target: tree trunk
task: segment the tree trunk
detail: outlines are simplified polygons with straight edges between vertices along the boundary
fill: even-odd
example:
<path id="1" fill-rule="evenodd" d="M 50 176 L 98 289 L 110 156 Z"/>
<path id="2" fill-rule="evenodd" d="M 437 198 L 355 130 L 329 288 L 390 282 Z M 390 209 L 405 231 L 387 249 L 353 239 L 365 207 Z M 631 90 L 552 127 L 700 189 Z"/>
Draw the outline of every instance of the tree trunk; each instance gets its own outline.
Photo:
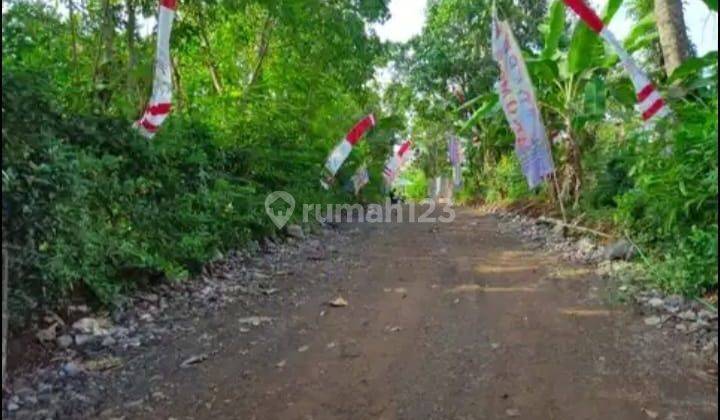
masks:
<path id="1" fill-rule="evenodd" d="M 263 26 L 257 51 L 257 61 L 249 82 L 245 89 L 242 97 L 241 104 L 245 104 L 252 89 L 260 79 L 262 75 L 264 61 L 268 53 L 271 34 L 274 24 L 272 18 L 269 14 Z"/>
<path id="2" fill-rule="evenodd" d="M 685 25 L 682 0 L 654 0 L 654 8 L 663 56 L 666 74 L 670 76 L 676 68 L 680 66 L 684 60 L 690 56 L 691 52 L 691 48 Z"/>
<path id="3" fill-rule="evenodd" d="M 210 41 L 207 32 L 206 21 L 203 10 L 201 10 L 198 15 L 199 33 L 205 52 L 205 58 L 211 78 L 212 83 L 216 93 L 221 94 L 223 90 L 221 78 L 214 58 Z"/>

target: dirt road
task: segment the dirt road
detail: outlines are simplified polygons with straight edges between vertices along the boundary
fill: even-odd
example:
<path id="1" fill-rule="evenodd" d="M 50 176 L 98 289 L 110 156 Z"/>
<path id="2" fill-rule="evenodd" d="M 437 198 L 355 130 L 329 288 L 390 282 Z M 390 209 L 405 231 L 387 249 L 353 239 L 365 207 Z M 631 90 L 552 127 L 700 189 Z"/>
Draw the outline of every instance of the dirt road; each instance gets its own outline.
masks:
<path id="1" fill-rule="evenodd" d="M 342 226 L 351 237 L 332 257 L 309 262 L 283 282 L 280 301 L 255 314 L 273 318 L 270 322 L 245 330 L 238 322 L 249 313 L 239 304 L 200 322 L 203 338 L 193 333 L 181 341 L 166 343 L 147 364 L 147 371 L 129 379 L 129 387 L 106 404 L 105 417 L 166 419 L 493 419 L 513 417 L 524 419 L 717 419 L 717 381 L 705 373 L 706 366 L 657 328 L 646 326 L 628 306 L 609 306 L 602 283 L 585 267 L 564 265 L 554 256 L 526 248 L 519 240 L 499 232 L 496 219 L 464 209 L 451 224 L 371 224 Z M 213 349 L 206 361 L 180 369 L 178 362 L 203 349 Z M 340 295 L 348 301 L 347 307 L 330 307 L 325 303 Z M 148 396 L 152 402 L 127 403 Z"/>

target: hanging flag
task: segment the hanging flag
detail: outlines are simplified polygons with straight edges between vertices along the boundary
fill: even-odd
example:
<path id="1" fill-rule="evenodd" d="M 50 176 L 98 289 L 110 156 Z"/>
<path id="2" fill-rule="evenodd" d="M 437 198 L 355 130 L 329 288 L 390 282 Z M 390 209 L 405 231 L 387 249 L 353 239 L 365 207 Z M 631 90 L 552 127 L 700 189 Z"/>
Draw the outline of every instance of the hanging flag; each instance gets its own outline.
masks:
<path id="1" fill-rule="evenodd" d="M 522 170 L 531 189 L 542 183 L 544 178 L 553 173 L 554 167 L 545 129 L 537 103 L 533 86 L 516 40 L 509 25 L 493 16 L 492 48 L 494 57 L 500 68 L 500 78 L 497 88 L 504 112 L 511 128 L 515 134 L 515 149 L 521 164 Z"/>
<path id="2" fill-rule="evenodd" d="M 401 144 L 388 160 L 385 165 L 383 172 L 384 179 L 387 185 L 391 185 L 402 168 L 403 164 L 408 161 L 411 154 L 412 140 L 406 140 Z"/>
<path id="3" fill-rule="evenodd" d="M 326 174 L 325 179 L 321 179 L 321 183 L 324 188 L 328 189 L 329 185 L 339 169 L 349 155 L 352 149 L 362 138 L 365 133 L 370 129 L 375 126 L 376 122 L 372 113 L 361 120 L 350 130 L 346 136 L 332 151 L 325 165 Z"/>
<path id="4" fill-rule="evenodd" d="M 639 67 L 633 58 L 628 54 L 614 35 L 605 25 L 595 12 L 582 0 L 563 0 L 588 26 L 592 30 L 597 33 L 613 48 L 618 55 L 634 86 L 637 97 L 638 107 L 644 121 L 649 122 L 668 115 L 669 110 L 665 102 L 647 76 Z"/>
<path id="5" fill-rule="evenodd" d="M 460 141 L 457 137 L 451 135 L 449 138 L 448 149 L 448 157 L 451 165 L 453 169 L 453 181 L 454 187 L 460 187 L 462 184 L 462 165 L 464 161 L 464 153 L 462 149 L 462 145 Z"/>
<path id="6" fill-rule="evenodd" d="M 352 178 L 353 186 L 354 190 L 356 196 L 362 188 L 369 183 L 369 174 L 366 165 L 361 165 L 355 173 Z"/>
<path id="7" fill-rule="evenodd" d="M 160 0 L 158 15 L 158 27 L 154 77 L 151 98 L 142 116 L 134 125 L 142 135 L 148 138 L 152 138 L 171 111 L 172 89 L 172 69 L 170 57 L 170 36 L 178 0 Z"/>

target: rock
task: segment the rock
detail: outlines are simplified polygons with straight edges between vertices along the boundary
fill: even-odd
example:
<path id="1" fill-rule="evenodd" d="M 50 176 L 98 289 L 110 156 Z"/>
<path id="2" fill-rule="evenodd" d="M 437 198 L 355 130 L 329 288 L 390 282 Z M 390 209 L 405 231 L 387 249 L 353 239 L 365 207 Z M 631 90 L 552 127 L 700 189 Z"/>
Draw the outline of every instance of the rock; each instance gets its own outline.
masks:
<path id="1" fill-rule="evenodd" d="M 697 315 L 699 319 L 710 322 L 713 321 L 717 321 L 718 317 L 718 316 L 717 312 L 712 312 L 708 310 L 704 309 L 699 311 Z"/>
<path id="2" fill-rule="evenodd" d="M 62 368 L 62 372 L 67 376 L 72 377 L 76 376 L 82 373 L 83 371 L 82 367 L 76 363 L 71 361 L 64 364 Z"/>
<path id="3" fill-rule="evenodd" d="M 181 363 L 180 367 L 183 368 L 187 368 L 192 366 L 203 362 L 208 359 L 208 355 L 206 354 L 202 354 L 198 355 L 195 355 L 190 357 Z"/>
<path id="4" fill-rule="evenodd" d="M 577 241 L 576 246 L 577 249 L 584 254 L 590 254 L 595 251 L 596 247 L 594 243 L 588 238 L 584 237 Z"/>
<path id="5" fill-rule="evenodd" d="M 20 406 L 16 403 L 11 401 L 9 402 L 8 402 L 6 407 L 8 412 L 13 412 L 19 410 Z"/>
<path id="6" fill-rule="evenodd" d="M 87 305 L 81 304 L 83 305 L 70 305 L 67 309 L 71 312 L 83 313 L 84 314 L 89 312 L 89 308 Z"/>
<path id="7" fill-rule="evenodd" d="M 305 239 L 305 235 L 301 226 L 295 224 L 291 224 L 286 227 L 286 232 L 288 236 L 298 239 Z"/>
<path id="8" fill-rule="evenodd" d="M 717 354 L 718 350 L 718 337 L 716 336 L 710 339 L 703 347 L 703 352 L 708 353 L 713 353 Z"/>
<path id="9" fill-rule="evenodd" d="M 684 299 L 682 296 L 675 294 L 676 295 L 671 295 L 666 297 L 665 299 L 665 303 L 666 309 L 671 310 L 670 308 L 677 308 L 678 311 L 680 308 L 684 303 Z"/>
<path id="10" fill-rule="evenodd" d="M 116 340 L 111 336 L 106 336 L 103 340 L 101 344 L 104 347 L 111 347 L 115 345 L 116 344 Z"/>
<path id="11" fill-rule="evenodd" d="M 151 293 L 147 293 L 139 296 L 139 298 L 147 302 L 153 303 L 157 303 L 159 301 L 159 297 L 157 294 Z"/>
<path id="12" fill-rule="evenodd" d="M 696 313 L 692 310 L 689 310 L 682 312 L 677 316 L 681 319 L 687 321 L 694 321 L 698 319 L 698 317 Z"/>
<path id="13" fill-rule="evenodd" d="M 661 324 L 662 322 L 662 318 L 658 316 L 649 316 L 651 317 L 646 317 L 644 320 L 645 325 L 652 326 L 656 326 Z"/>
<path id="14" fill-rule="evenodd" d="M 78 346 L 82 346 L 92 342 L 95 340 L 95 336 L 87 334 L 77 334 L 75 337 L 75 344 Z"/>
<path id="15" fill-rule="evenodd" d="M 642 410 L 649 418 L 654 419 L 658 418 L 659 414 L 656 412 L 655 411 L 644 408 Z"/>
<path id="16" fill-rule="evenodd" d="M 122 365 L 122 359 L 115 357 L 105 357 L 107 358 L 96 359 L 85 362 L 84 365 L 85 369 L 91 371 L 103 371 L 115 368 Z"/>
<path id="17" fill-rule="evenodd" d="M 111 335 L 115 337 L 126 337 L 128 336 L 130 332 L 128 328 L 122 327 L 114 327 L 109 330 L 110 334 Z"/>
<path id="18" fill-rule="evenodd" d="M 256 327 L 262 324 L 263 323 L 268 323 L 272 322 L 272 318 L 265 316 L 248 316 L 250 317 L 246 317 L 239 319 L 239 323 L 242 325 L 249 325 L 256 326 Z"/>
<path id="19" fill-rule="evenodd" d="M 679 323 L 675 325 L 675 329 L 680 332 L 686 332 L 688 331 L 688 327 L 686 324 L 682 323 Z"/>
<path id="20" fill-rule="evenodd" d="M 328 302 L 330 306 L 335 307 L 344 307 L 348 306 L 348 302 L 341 296 L 339 296 L 334 299 Z"/>
<path id="21" fill-rule="evenodd" d="M 56 339 L 56 343 L 59 348 L 64 349 L 70 347 L 73 343 L 73 337 L 69 335 L 65 334 L 60 336 Z"/>
<path id="22" fill-rule="evenodd" d="M 664 300 L 658 297 L 654 297 L 647 301 L 648 306 L 658 309 L 664 306 L 665 302 Z"/>
<path id="23" fill-rule="evenodd" d="M 51 342 L 56 340 L 56 338 L 58 323 L 54 323 L 47 328 L 39 330 L 36 334 L 36 338 L 42 343 Z"/>
<path id="24" fill-rule="evenodd" d="M 635 255 L 635 248 L 627 239 L 621 239 L 605 247 L 603 254 L 603 257 L 607 260 L 628 260 L 632 259 Z"/>
<path id="25" fill-rule="evenodd" d="M 309 348 L 309 346 L 307 345 L 303 345 L 296 350 L 301 353 L 302 353 L 306 352 Z"/>
<path id="26" fill-rule="evenodd" d="M 110 332 L 105 328 L 108 324 L 107 320 L 88 317 L 84 317 L 74 323 L 73 324 L 73 328 L 81 333 L 95 335 L 95 336 L 106 335 Z"/>
<path id="27" fill-rule="evenodd" d="M 520 412 L 519 409 L 515 408 L 510 408 L 506 410 L 506 415 L 509 417 L 516 417 L 520 416 Z"/>

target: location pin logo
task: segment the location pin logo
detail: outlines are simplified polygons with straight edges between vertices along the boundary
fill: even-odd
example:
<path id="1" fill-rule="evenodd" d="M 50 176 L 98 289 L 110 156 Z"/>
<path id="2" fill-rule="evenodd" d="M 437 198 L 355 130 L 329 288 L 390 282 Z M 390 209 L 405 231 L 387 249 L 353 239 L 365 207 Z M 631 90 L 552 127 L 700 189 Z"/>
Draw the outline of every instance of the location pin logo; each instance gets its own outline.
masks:
<path id="1" fill-rule="evenodd" d="M 293 213 L 295 206 L 295 201 L 292 195 L 284 191 L 275 191 L 267 196 L 265 202 L 265 209 L 267 214 L 275 225 L 280 229 L 288 222 Z M 273 206 L 281 199 L 285 204 L 284 206 Z"/>

